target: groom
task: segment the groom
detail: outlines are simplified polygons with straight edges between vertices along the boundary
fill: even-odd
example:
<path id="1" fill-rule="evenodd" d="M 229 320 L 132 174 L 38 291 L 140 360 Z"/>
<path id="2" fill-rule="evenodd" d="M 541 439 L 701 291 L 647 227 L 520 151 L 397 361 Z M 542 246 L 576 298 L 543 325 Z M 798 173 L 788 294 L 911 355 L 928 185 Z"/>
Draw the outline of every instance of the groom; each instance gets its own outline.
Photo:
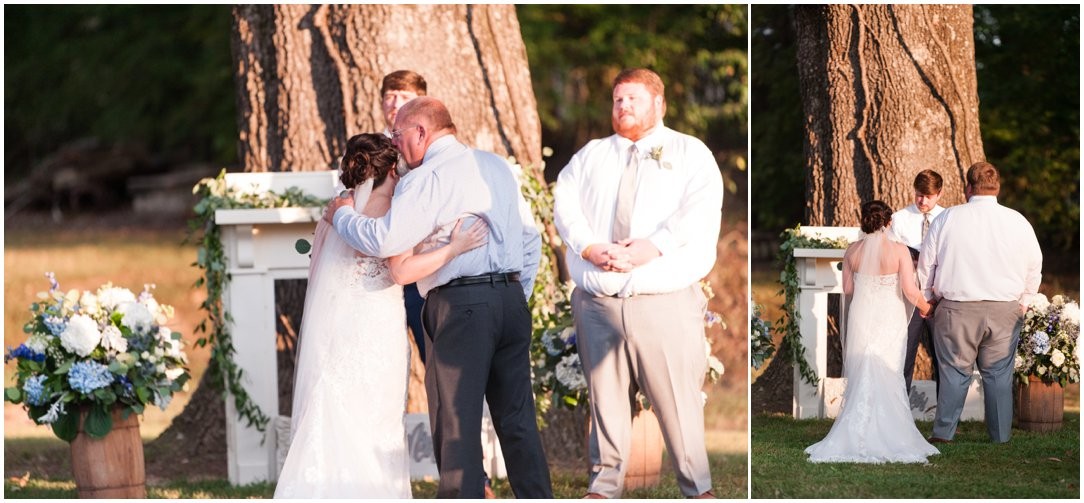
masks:
<path id="1" fill-rule="evenodd" d="M 918 173 L 913 181 L 914 203 L 894 213 L 891 220 L 891 229 L 912 252 L 913 259 L 917 262 L 917 257 L 932 221 L 946 209 L 938 204 L 943 186 L 943 178 L 935 171 L 927 169 Z M 938 377 L 936 353 L 932 339 L 932 321 L 921 316 L 916 308 L 912 314 L 908 329 L 907 345 L 903 370 L 905 381 L 905 393 L 910 393 L 913 372 L 919 344 L 925 347 L 933 366 L 932 372 L 935 383 L 939 381 Z"/>
<path id="2" fill-rule="evenodd" d="M 1031 225 L 1019 212 L 997 204 L 1000 183 L 998 169 L 986 162 L 977 162 L 967 170 L 965 192 L 969 202 L 947 209 L 932 222 L 919 257 L 919 279 L 927 300 L 941 299 L 933 315 L 934 341 L 938 357 L 940 388 L 931 442 L 950 443 L 955 434 L 971 379 L 972 367 L 976 365 L 982 377 L 985 405 L 985 419 L 989 436 L 994 443 L 1009 442 L 1013 409 L 1011 388 L 1015 356 L 1024 313 L 1031 296 L 1037 293 L 1041 278 L 1042 253 Z"/>
<path id="3" fill-rule="evenodd" d="M 422 251 L 445 244 L 459 216 L 468 213 L 486 221 L 491 233 L 487 244 L 458 256 L 435 273 L 418 281 L 419 292 L 427 298 L 423 310 L 424 329 L 429 339 L 425 378 L 436 461 L 440 475 L 437 497 L 483 498 L 485 476 L 482 465 L 481 430 L 483 395 L 488 401 L 508 469 L 510 485 L 517 498 L 553 498 L 548 469 L 536 423 L 530 375 L 531 314 L 527 306 L 540 259 L 540 236 L 530 210 L 506 161 L 494 154 L 469 148 L 455 139 L 456 128 L 444 104 L 431 97 L 417 97 L 398 110 L 392 137 L 410 171 L 398 181 L 389 211 L 383 218 L 368 218 L 353 211 L 353 197 L 337 197 L 328 205 L 337 233 L 354 248 L 370 256 L 390 257 L 421 244 Z"/>

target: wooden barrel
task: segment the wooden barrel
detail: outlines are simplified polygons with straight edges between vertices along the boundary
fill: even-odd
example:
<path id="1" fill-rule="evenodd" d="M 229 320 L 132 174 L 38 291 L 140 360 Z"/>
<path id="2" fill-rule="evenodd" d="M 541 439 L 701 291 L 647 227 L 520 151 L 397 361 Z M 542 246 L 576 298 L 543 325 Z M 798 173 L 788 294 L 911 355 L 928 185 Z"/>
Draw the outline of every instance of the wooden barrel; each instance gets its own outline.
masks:
<path id="1" fill-rule="evenodd" d="M 72 468 L 77 487 L 79 498 L 146 498 L 144 457 L 142 441 L 140 436 L 138 416 L 134 413 L 129 415 L 127 419 L 121 419 L 120 408 L 115 408 L 112 413 L 113 428 L 103 439 L 93 439 L 85 433 L 83 427 L 86 411 L 81 414 L 78 436 L 70 444 Z"/>
<path id="2" fill-rule="evenodd" d="M 1047 432 L 1059 430 L 1062 426 L 1064 405 L 1063 396 L 1063 390 L 1060 384 L 1044 382 L 1039 378 L 1030 375 L 1028 385 L 1018 384 L 1015 400 L 1015 417 L 1018 428 L 1028 431 Z"/>
<path id="3" fill-rule="evenodd" d="M 664 443 L 657 417 L 651 410 L 641 410 L 632 420 L 632 439 L 625 481 L 625 489 L 629 490 L 657 485 L 660 479 Z"/>

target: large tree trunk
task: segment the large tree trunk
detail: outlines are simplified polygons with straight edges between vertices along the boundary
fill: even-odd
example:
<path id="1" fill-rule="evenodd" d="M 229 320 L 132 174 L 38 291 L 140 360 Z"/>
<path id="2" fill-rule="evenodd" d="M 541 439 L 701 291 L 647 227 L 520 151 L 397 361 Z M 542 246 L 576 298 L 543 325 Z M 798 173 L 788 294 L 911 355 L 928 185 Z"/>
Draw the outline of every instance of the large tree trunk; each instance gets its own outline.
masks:
<path id="1" fill-rule="evenodd" d="M 971 5 L 826 5 L 794 7 L 799 76 L 806 132 L 805 141 L 807 188 L 805 223 L 812 225 L 857 225 L 860 203 L 879 198 L 897 210 L 911 203 L 913 177 L 923 169 L 934 169 L 945 178 L 942 205 L 963 203 L 963 180 L 967 167 L 984 158 L 979 127 Z"/>
<path id="2" fill-rule="evenodd" d="M 458 138 L 466 144 L 516 159 L 529 175 L 543 181 L 540 124 L 519 24 L 512 5 L 241 5 L 233 9 L 233 43 L 239 131 L 239 159 L 245 172 L 326 170 L 335 166 L 349 136 L 384 129 L 379 92 L 383 75 L 402 68 L 416 71 L 427 79 L 428 93 L 446 104 L 458 129 Z M 217 435 L 224 449 L 224 408 L 220 394 L 204 392 L 205 378 L 189 405 L 157 443 L 184 449 L 183 440 Z M 292 392 L 292 339 L 300 326 L 304 281 L 276 285 L 280 358 L 280 411 L 262 411 L 270 416 L 289 412 Z M 420 387 L 418 378 L 412 377 L 412 388 Z M 206 421 L 209 412 L 219 419 Z M 199 422 L 188 416 L 199 412 Z"/>
<path id="3" fill-rule="evenodd" d="M 513 157 L 525 165 L 534 166 L 541 164 L 540 125 L 524 47 L 514 8 L 509 5 L 350 5 L 346 6 L 278 5 L 249 5 L 234 8 L 234 46 L 240 132 L 239 149 L 244 171 L 298 171 L 327 169 L 341 153 L 349 135 L 383 130 L 379 91 L 382 76 L 398 69 L 411 69 L 425 76 L 430 94 L 446 103 L 465 144 Z"/>

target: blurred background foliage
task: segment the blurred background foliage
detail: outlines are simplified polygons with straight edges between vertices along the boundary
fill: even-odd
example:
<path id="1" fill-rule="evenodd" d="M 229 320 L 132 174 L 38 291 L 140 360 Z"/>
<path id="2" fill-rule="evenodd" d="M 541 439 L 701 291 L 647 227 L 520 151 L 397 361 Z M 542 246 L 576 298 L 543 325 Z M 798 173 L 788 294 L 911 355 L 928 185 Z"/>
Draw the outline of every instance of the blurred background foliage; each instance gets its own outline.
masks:
<path id="1" fill-rule="evenodd" d="M 547 166 L 547 176 L 552 180 L 572 155 L 590 139 L 611 135 L 612 80 L 624 67 L 647 67 L 659 73 L 665 83 L 668 106 L 665 122 L 671 128 L 701 138 L 715 152 L 730 192 L 735 192 L 739 179 L 743 185 L 746 177 L 737 175 L 746 169 L 748 108 L 747 7 L 742 5 L 518 5 L 517 11 L 526 47 L 543 130 L 543 145 L 555 150 Z"/>
<path id="2" fill-rule="evenodd" d="M 1068 273 L 1079 272 L 1079 140 L 1079 7 L 1075 5 L 974 5 L 974 24 L 980 120 L 985 154 L 1002 172 L 1001 202 L 1023 213 L 1032 222 L 1046 255 L 1043 267 Z M 751 84 L 753 124 L 750 155 L 755 166 L 750 175 L 754 210 L 751 221 L 755 233 L 777 234 L 803 220 L 805 178 L 802 145 L 803 126 L 795 60 L 795 37 L 788 6 L 758 5 L 752 9 L 752 41 L 753 64 Z"/>
<path id="3" fill-rule="evenodd" d="M 4 7 L 5 87 L 5 185 L 12 185 L 38 162 L 65 144 L 91 137 L 106 142 L 138 145 L 162 162 L 212 161 L 222 164 L 235 163 L 237 140 L 233 76 L 230 49 L 230 7 L 221 5 L 62 5 L 10 5 Z"/>
<path id="4" fill-rule="evenodd" d="M 164 166 L 196 161 L 229 166 L 236 162 L 235 92 L 230 51 L 230 5 L 151 6 L 147 5 L 96 5 L 40 6 L 5 6 L 5 183 L 10 185 L 63 145 L 87 138 L 138 145 Z M 731 192 L 745 185 L 747 117 L 747 8 L 743 5 L 525 5 L 517 7 L 543 123 L 543 145 L 554 150 L 546 173 L 551 181 L 571 156 L 590 139 L 610 135 L 610 80 L 625 66 L 646 66 L 660 73 L 667 86 L 667 125 L 703 139 L 715 151 Z"/>

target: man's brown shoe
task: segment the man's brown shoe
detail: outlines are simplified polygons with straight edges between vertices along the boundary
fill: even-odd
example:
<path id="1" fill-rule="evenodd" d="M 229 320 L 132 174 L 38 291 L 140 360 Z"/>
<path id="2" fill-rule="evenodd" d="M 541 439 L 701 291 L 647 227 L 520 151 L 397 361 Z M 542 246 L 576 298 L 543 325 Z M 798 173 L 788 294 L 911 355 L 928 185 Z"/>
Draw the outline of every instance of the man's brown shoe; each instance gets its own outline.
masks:
<path id="1" fill-rule="evenodd" d="M 941 438 L 937 437 L 931 437 L 927 439 L 927 442 L 931 444 L 938 444 L 936 443 L 945 444 L 950 444 L 954 442 L 951 440 Z"/>
<path id="2" fill-rule="evenodd" d="M 686 499 L 717 499 L 713 492 L 709 490 L 699 495 L 695 496 L 690 496 Z"/>
<path id="3" fill-rule="evenodd" d="M 588 493 L 581 498 L 583 499 L 608 499 L 607 497 L 598 493 L 590 492 Z"/>

